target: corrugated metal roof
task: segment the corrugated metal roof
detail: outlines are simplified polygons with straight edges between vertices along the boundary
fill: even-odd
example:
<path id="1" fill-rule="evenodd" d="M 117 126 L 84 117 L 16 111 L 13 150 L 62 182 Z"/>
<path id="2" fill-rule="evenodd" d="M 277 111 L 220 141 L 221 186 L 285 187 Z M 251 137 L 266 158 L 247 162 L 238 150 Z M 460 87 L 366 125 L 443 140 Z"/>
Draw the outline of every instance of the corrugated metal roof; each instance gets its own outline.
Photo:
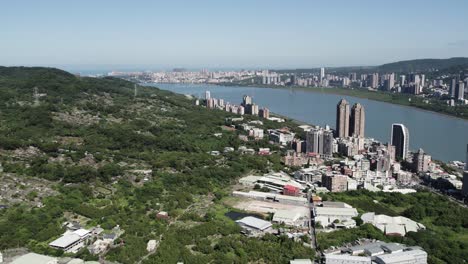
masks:
<path id="1" fill-rule="evenodd" d="M 253 228 L 261 230 L 264 230 L 272 226 L 273 225 L 269 222 L 255 217 L 249 216 L 248 216 L 236 221 L 238 223 L 240 223 Z"/>

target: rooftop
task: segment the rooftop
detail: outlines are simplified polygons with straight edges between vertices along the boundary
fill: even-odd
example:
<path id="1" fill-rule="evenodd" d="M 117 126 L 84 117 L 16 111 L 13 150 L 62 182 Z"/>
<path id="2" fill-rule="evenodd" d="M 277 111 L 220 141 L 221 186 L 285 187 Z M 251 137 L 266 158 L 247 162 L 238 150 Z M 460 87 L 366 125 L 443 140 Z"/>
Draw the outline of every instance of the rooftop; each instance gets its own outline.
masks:
<path id="1" fill-rule="evenodd" d="M 409 250 L 407 251 L 390 254 L 386 254 L 375 257 L 385 263 L 409 263 L 406 261 L 413 260 L 414 260 L 422 257 L 427 258 L 427 253 L 424 251 L 420 250 L 416 249 L 418 250 Z"/>
<path id="2" fill-rule="evenodd" d="M 315 207 L 314 209 L 317 216 L 324 215 L 341 215 L 353 217 L 357 216 L 358 214 L 357 210 L 354 208 L 344 208 L 324 207 Z"/>
<path id="3" fill-rule="evenodd" d="M 72 244 L 80 240 L 81 238 L 82 237 L 77 234 L 71 233 L 67 233 L 69 234 L 65 234 L 59 238 L 49 243 L 49 246 L 57 247 L 62 248 L 66 248 Z"/>
<path id="4" fill-rule="evenodd" d="M 29 253 L 24 255 L 23 255 L 11 262 L 11 264 L 49 264 L 56 263 L 58 259 L 51 257 L 34 253 Z"/>
<path id="5" fill-rule="evenodd" d="M 262 231 L 272 226 L 273 225 L 269 222 L 255 217 L 249 216 L 248 216 L 241 219 L 236 221 L 236 222 Z"/>

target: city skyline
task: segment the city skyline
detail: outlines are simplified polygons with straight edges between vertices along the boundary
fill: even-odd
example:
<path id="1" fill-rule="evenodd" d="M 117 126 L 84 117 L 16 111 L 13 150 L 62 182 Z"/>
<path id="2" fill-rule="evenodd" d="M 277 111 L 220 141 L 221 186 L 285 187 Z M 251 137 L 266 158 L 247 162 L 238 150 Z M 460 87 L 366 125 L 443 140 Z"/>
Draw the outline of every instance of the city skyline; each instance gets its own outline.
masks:
<path id="1" fill-rule="evenodd" d="M 26 1 L 4 2 L 0 11 L 0 24 L 9 26 L 2 30 L 4 38 L 0 46 L 0 60 L 6 65 L 32 65 L 57 66 L 70 70 L 100 69 L 108 67 L 154 69 L 178 67 L 197 68 L 280 68 L 354 66 L 378 65 L 390 62 L 410 59 L 459 57 L 468 55 L 468 30 L 456 19 L 463 16 L 468 4 L 460 1 L 455 4 L 448 4 L 442 1 L 416 1 L 409 2 L 398 1 L 384 7 L 371 1 L 336 1 L 324 3 L 304 1 L 294 1 L 285 6 L 265 1 L 249 2 L 245 1 L 225 2 L 206 1 L 186 2 L 139 1 L 130 3 L 121 1 L 101 2 L 81 1 L 77 3 L 64 3 L 60 1 Z M 438 23 L 426 23 L 436 16 Z M 331 13 L 335 23 L 328 23 Z"/>

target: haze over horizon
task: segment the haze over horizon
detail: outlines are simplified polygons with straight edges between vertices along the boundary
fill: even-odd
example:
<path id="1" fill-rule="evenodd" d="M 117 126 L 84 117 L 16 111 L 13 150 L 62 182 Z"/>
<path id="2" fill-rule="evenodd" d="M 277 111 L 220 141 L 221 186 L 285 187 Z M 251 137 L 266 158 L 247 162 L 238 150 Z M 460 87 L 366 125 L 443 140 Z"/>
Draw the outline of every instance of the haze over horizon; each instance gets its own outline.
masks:
<path id="1" fill-rule="evenodd" d="M 433 58 L 468 57 L 468 28 L 458 20 L 465 15 L 468 5 L 467 1 L 392 1 L 392 5 L 369 0 L 359 1 L 336 0 L 324 2 L 302 1 L 291 1 L 286 4 L 279 1 L 190 1 L 94 1 L 86 0 L 73 3 L 55 0 L 37 1 L 19 0 L 0 4 L 0 22 L 3 37 L 0 43 L 0 61 L 2 65 L 53 66 L 70 70 L 123 68 L 164 69 L 175 67 L 198 68 L 299 68 L 349 66 L 370 66 L 410 59 Z"/>

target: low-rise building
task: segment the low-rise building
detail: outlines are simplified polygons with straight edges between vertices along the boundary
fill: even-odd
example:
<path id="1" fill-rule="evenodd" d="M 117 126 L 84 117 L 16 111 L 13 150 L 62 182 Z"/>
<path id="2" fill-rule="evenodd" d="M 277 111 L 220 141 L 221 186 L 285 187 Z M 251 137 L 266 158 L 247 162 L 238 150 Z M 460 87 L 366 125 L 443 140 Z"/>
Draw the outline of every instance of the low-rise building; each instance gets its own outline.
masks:
<path id="1" fill-rule="evenodd" d="M 356 209 L 351 207 L 351 208 L 324 207 L 314 207 L 313 211 L 314 213 L 314 217 L 315 223 L 319 223 L 325 227 L 330 225 L 334 223 L 335 221 L 338 222 L 355 221 L 351 218 L 358 216 L 358 213 Z"/>
<path id="2" fill-rule="evenodd" d="M 286 225 L 286 226 L 303 227 L 307 227 L 310 220 L 310 212 L 308 208 L 306 207 L 298 207 L 292 210 L 277 210 L 275 214 L 273 216 L 272 222 L 275 223 L 281 224 L 282 223 Z"/>
<path id="3" fill-rule="evenodd" d="M 257 236 L 262 234 L 270 229 L 271 229 L 272 225 L 270 222 L 254 217 L 250 216 L 248 216 L 236 221 L 236 223 L 240 225 L 243 230 L 243 233 L 250 236 Z"/>
<path id="4" fill-rule="evenodd" d="M 342 192 L 347 190 L 348 184 L 348 176 L 344 175 L 339 175 L 333 174 L 331 175 L 323 175 L 322 178 L 322 183 L 324 187 L 325 187 L 332 192 Z"/>
<path id="5" fill-rule="evenodd" d="M 407 232 L 417 232 L 418 230 L 425 229 L 425 226 L 408 218 L 400 216 L 394 217 L 389 216 L 381 214 L 382 215 L 377 215 L 372 212 L 362 214 L 361 218 L 364 223 L 369 223 L 373 225 L 379 229 L 387 235 L 396 236 L 405 236 Z"/>
<path id="6" fill-rule="evenodd" d="M 427 262 L 427 254 L 425 251 L 419 250 L 411 250 L 407 251 L 401 252 L 396 253 L 380 255 L 375 258 L 374 262 L 378 264 L 426 264 Z"/>
<path id="7" fill-rule="evenodd" d="M 234 191 L 232 196 L 244 197 L 258 200 L 265 201 L 278 202 L 284 204 L 288 204 L 302 206 L 308 206 L 309 203 L 307 199 L 308 198 L 283 195 L 275 193 L 269 193 L 253 191 L 245 192 L 238 191 Z"/>
<path id="8" fill-rule="evenodd" d="M 274 142 L 278 143 L 282 145 L 286 145 L 288 143 L 293 141 L 295 134 L 285 129 L 271 129 L 269 130 L 268 131 L 270 140 Z"/>
<path id="9" fill-rule="evenodd" d="M 372 260 L 371 257 L 365 256 L 355 256 L 344 254 L 326 254 L 325 257 L 325 264 L 372 264 Z"/>
<path id="10" fill-rule="evenodd" d="M 17 258 L 12 261 L 11 264 L 57 264 L 58 262 L 57 258 L 38 254 L 34 253 L 28 253 Z"/>
<path id="11" fill-rule="evenodd" d="M 79 230 L 65 232 L 61 237 L 49 243 L 49 247 L 50 246 L 57 249 L 63 250 L 64 252 L 71 253 L 75 253 L 79 251 L 85 244 L 85 242 L 90 235 L 90 231 L 89 231 L 85 229 L 77 229 Z"/>
<path id="12" fill-rule="evenodd" d="M 408 247 L 404 245 L 396 243 L 386 243 L 379 241 L 376 242 L 360 244 L 355 246 L 345 247 L 325 254 L 325 264 L 397 264 L 427 264 L 427 253 L 418 247 Z"/>

